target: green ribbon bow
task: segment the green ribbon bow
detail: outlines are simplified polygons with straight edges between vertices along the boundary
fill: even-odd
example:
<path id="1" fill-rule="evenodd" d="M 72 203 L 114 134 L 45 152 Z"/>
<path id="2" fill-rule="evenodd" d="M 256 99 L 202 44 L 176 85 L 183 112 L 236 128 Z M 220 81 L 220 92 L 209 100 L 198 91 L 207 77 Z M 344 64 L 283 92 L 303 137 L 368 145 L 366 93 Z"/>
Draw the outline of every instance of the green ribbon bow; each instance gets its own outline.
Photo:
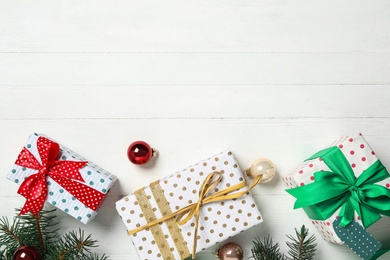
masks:
<path id="1" fill-rule="evenodd" d="M 390 177 L 390 175 L 380 161 L 378 160 L 367 169 L 357 178 L 356 178 L 348 161 L 340 149 L 334 146 L 318 152 L 308 159 L 322 158 L 331 171 L 320 171 L 314 173 L 314 182 L 303 186 L 287 190 L 286 191 L 297 199 L 294 205 L 294 209 L 303 207 L 309 218 L 317 220 L 326 220 L 336 212 L 341 207 L 339 214 L 342 217 L 340 225 L 344 227 L 351 223 L 354 218 L 354 210 L 359 215 L 365 228 L 371 225 L 381 218 L 381 214 L 383 215 L 390 216 L 390 190 L 374 183 Z"/>

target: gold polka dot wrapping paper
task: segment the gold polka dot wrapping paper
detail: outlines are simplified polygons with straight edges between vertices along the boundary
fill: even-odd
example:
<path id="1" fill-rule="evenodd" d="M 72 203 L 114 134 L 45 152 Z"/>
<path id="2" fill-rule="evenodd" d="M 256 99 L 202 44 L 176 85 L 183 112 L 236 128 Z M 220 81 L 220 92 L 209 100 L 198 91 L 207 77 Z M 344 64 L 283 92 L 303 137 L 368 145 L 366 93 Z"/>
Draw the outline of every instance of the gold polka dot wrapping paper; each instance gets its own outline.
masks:
<path id="1" fill-rule="evenodd" d="M 245 181 L 241 170 L 234 156 L 231 151 L 225 151 L 186 168 L 153 183 L 116 202 L 116 208 L 122 219 L 128 231 L 142 227 L 155 220 L 161 218 L 197 202 L 199 198 L 199 192 L 205 180 L 210 173 L 217 172 L 222 176 L 221 182 L 217 185 L 211 193 L 223 190 Z M 196 252 L 206 249 L 262 222 L 263 220 L 250 191 L 247 194 L 239 198 L 208 203 L 201 206 L 199 212 L 199 222 L 197 233 Z M 171 259 L 185 259 L 191 256 L 194 245 L 194 237 L 196 222 L 194 217 L 186 223 L 180 226 L 176 218 L 172 218 L 130 235 L 134 245 L 138 252 L 140 259 Z M 237 192 L 246 190 L 245 186 Z"/>
<path id="2" fill-rule="evenodd" d="M 45 135 L 34 133 L 28 139 L 11 170 L 6 177 L 12 181 L 23 187 L 25 181 L 40 175 L 41 181 L 44 185 L 47 185 L 47 195 L 44 199 L 44 192 L 39 191 L 43 197 L 42 202 L 45 200 L 54 206 L 70 215 L 85 224 L 89 223 L 97 214 L 99 209 L 110 189 L 117 179 L 115 176 L 60 144 L 58 144 Z M 75 171 L 75 176 L 70 176 L 66 172 L 70 170 L 65 168 L 59 170 L 57 166 L 54 175 L 50 174 L 50 169 L 42 161 L 40 149 L 43 140 L 46 140 L 46 145 L 49 143 L 58 147 L 58 152 L 53 163 L 53 169 L 57 165 L 62 162 L 78 163 L 83 162 L 83 166 Z M 25 166 L 21 165 L 17 162 L 26 154 L 29 155 L 30 159 Z M 29 204 L 34 208 L 34 204 L 35 198 L 32 198 L 28 204 L 29 198 L 27 198 L 25 206 Z M 31 159 L 35 160 L 36 168 L 31 164 Z M 65 181 L 58 183 L 59 176 Z M 28 192 L 28 196 L 33 196 L 32 192 Z"/>

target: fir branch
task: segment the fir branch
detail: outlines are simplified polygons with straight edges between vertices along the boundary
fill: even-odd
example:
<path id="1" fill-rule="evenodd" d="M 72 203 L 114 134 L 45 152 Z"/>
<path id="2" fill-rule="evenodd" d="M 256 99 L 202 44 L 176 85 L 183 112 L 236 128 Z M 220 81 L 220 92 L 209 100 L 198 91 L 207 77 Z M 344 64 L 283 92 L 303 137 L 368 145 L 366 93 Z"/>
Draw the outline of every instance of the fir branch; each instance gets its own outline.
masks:
<path id="1" fill-rule="evenodd" d="M 273 244 L 272 237 L 271 239 L 269 234 L 262 242 L 258 237 L 253 243 L 254 244 L 251 250 L 252 252 L 252 258 L 256 260 L 313 260 L 315 255 L 316 248 L 315 239 L 314 235 L 308 237 L 308 231 L 303 224 L 299 232 L 295 227 L 296 238 L 291 235 L 286 235 L 291 241 L 287 241 L 286 243 L 289 248 L 288 255 L 290 256 L 286 256 L 280 252 L 278 243 Z"/>
<path id="2" fill-rule="evenodd" d="M 24 224 L 20 235 L 24 237 L 24 245 L 32 246 L 38 250 L 43 259 L 45 259 L 46 252 L 47 250 L 46 246 L 58 237 L 58 228 L 54 227 L 59 224 L 54 221 L 55 217 L 56 216 L 51 214 L 56 211 L 54 210 L 44 210 L 40 211 L 38 215 L 34 215 L 30 213 L 25 215 L 21 215 L 16 217 L 18 219 Z M 18 208 L 17 211 L 21 211 Z"/>
<path id="3" fill-rule="evenodd" d="M 281 260 L 285 258 L 283 254 L 280 251 L 279 244 L 277 243 L 274 244 L 269 234 L 266 238 L 262 241 L 258 238 L 253 241 L 253 248 L 251 249 L 252 253 L 252 257 L 256 260 Z"/>
<path id="4" fill-rule="evenodd" d="M 287 235 L 287 237 L 293 242 L 286 242 L 287 246 L 291 249 L 288 252 L 289 255 L 291 256 L 286 259 L 293 260 L 313 260 L 315 255 L 316 247 L 315 240 L 315 236 L 313 235 L 309 237 L 308 236 L 308 232 L 309 230 L 305 228 L 304 224 L 299 231 L 295 228 L 296 238 L 291 235 Z"/>
<path id="5" fill-rule="evenodd" d="M 13 253 L 19 247 L 24 244 L 24 237 L 20 234 L 23 229 L 23 224 L 16 218 L 14 218 L 14 223 L 10 224 L 7 218 L 3 217 L 0 221 L 0 260 L 7 260 L 12 259 Z"/>
<path id="6" fill-rule="evenodd" d="M 47 259 L 57 259 L 61 260 L 70 259 L 95 259 L 93 254 L 91 252 L 91 247 L 97 247 L 97 240 L 91 239 L 91 235 L 88 235 L 85 239 L 84 232 L 80 228 L 78 232 L 71 231 L 63 236 L 63 238 L 59 239 L 55 246 L 55 250 L 51 250 L 50 254 Z"/>
<path id="7" fill-rule="evenodd" d="M 35 220 L 36 229 L 39 243 L 41 250 L 41 252 L 45 253 L 44 239 L 43 238 L 42 231 L 40 223 L 41 214 L 37 214 L 39 215 L 32 215 L 32 216 Z M 44 254 L 43 257 L 44 259 Z"/>
<path id="8" fill-rule="evenodd" d="M 4 217 L 0 220 L 0 245 L 11 244 L 15 246 L 19 246 L 23 244 L 18 234 L 20 230 L 20 223 L 18 219 L 15 219 L 15 220 L 12 225 L 10 225 L 8 219 Z"/>
<path id="9" fill-rule="evenodd" d="M 43 260 L 106 260 L 109 258 L 105 255 L 100 257 L 96 254 L 92 253 L 91 249 L 98 246 L 97 241 L 92 239 L 91 235 L 85 236 L 81 229 L 77 232 L 71 231 L 61 237 L 58 234 L 59 228 L 57 227 L 59 223 L 55 221 L 56 216 L 52 214 L 56 209 L 49 211 L 43 210 L 37 215 L 28 214 L 20 216 L 16 216 L 12 225 L 9 222 L 7 218 L 0 219 L 0 260 L 8 260 L 12 259 L 13 253 L 21 246 L 30 246 L 38 250 Z"/>
<path id="10" fill-rule="evenodd" d="M 6 251 L 6 249 L 0 249 L 0 260 L 7 260 Z"/>

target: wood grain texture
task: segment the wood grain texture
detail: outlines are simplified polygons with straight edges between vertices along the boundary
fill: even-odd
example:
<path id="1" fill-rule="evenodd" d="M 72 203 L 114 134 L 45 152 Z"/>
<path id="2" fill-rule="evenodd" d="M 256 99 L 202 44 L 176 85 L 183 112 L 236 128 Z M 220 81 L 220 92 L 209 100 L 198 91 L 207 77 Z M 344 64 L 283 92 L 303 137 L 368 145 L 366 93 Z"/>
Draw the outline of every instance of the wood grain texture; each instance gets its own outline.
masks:
<path id="1" fill-rule="evenodd" d="M 2 79 L 2 85 L 52 86 L 61 85 L 92 86 L 167 85 L 178 85 L 182 86 L 191 85 L 272 85 L 276 84 L 291 85 L 388 85 L 390 81 L 390 52 L 377 53 L 367 52 L 359 53 L 4 53 L 0 54 L 0 64 Z"/>
<path id="2" fill-rule="evenodd" d="M 197 86 L 115 86 L 111 87 L 101 86 L 53 86 L 51 92 L 47 86 L 29 87 L 4 86 L 0 88 L 0 102 L 7 110 L 0 114 L 0 118 L 8 120 L 37 119 L 96 119 L 100 118 L 113 119 L 231 119 L 326 118 L 390 118 L 390 111 L 382 108 L 388 102 L 390 95 L 390 90 L 387 86 L 361 85 L 343 86 L 317 86 L 313 85 L 303 86 L 268 85 L 264 86 L 204 86 Z M 16 100 L 22 100 L 33 103 L 34 109 L 29 106 L 23 107 L 14 105 Z M 58 98 L 64 94 L 69 98 Z"/>
<path id="3" fill-rule="evenodd" d="M 142 186 L 228 148 L 232 150 L 243 169 L 258 157 L 269 157 L 277 167 L 278 177 L 269 184 L 256 187 L 253 192 L 264 218 L 264 223 L 230 239 L 242 245 L 248 260 L 253 239 L 271 234 L 286 253 L 286 234 L 294 233 L 294 228 L 306 224 L 318 239 L 317 260 L 350 260 L 359 259 L 348 248 L 324 242 L 302 210 L 292 210 L 293 200 L 285 191 L 280 179 L 315 151 L 326 146 L 341 135 L 362 132 L 384 164 L 390 166 L 390 155 L 387 148 L 390 144 L 390 4 L 388 0 L 370 1 L 302 0 L 291 2 L 283 0 L 229 1 L 137 1 L 38 1 L 2 0 L 0 6 L 0 168 L 3 178 L 0 184 L 0 215 L 13 217 L 15 208 L 22 206 L 24 199 L 16 194 L 17 186 L 4 178 L 29 134 L 33 132 L 44 133 L 119 177 L 95 220 L 85 226 L 63 213 L 58 213 L 64 231 L 81 227 L 101 242 L 97 252 L 108 254 L 113 260 L 139 258 L 113 205 L 117 200 Z M 126 156 L 126 148 L 133 140 L 145 140 L 160 151 L 158 158 L 146 168 L 131 165 Z M 388 245 L 390 220 L 385 218 L 369 230 Z M 197 255 L 198 260 L 214 259 L 211 254 L 217 245 Z"/>
<path id="4" fill-rule="evenodd" d="M 194 2 L 186 1 L 167 0 L 162 4 L 159 0 L 143 1 L 138 0 L 132 1 L 116 0 L 108 2 L 100 0 L 79 2 L 75 1 L 49 1 L 40 0 L 29 3 L 18 0 L 3 0 L 0 10 L 0 31 L 4 32 L 0 46 L 2 52 L 37 52 L 41 53 L 54 52 L 188 52 L 368 52 L 390 51 L 389 5 L 388 1 L 346 0 L 342 2 L 335 0 L 320 0 L 315 2 L 308 0 L 302 0 L 291 2 L 283 0 L 244 1 L 228 1 L 218 0 L 211 2 L 204 0 Z"/>

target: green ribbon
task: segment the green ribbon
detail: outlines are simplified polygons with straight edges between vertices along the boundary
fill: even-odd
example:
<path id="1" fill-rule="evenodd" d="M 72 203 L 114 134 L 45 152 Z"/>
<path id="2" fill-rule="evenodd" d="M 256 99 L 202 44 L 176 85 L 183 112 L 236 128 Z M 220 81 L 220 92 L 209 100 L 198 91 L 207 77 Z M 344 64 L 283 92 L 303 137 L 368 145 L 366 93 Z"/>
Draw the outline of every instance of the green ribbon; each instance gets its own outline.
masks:
<path id="1" fill-rule="evenodd" d="M 359 215 L 365 228 L 367 228 L 381 218 L 381 215 L 390 216 L 390 190 L 375 183 L 390 177 L 390 175 L 380 161 L 378 160 L 363 172 L 357 179 L 348 161 L 340 149 L 334 146 L 323 150 L 315 154 L 307 160 L 321 158 L 331 171 L 319 171 L 314 173 L 314 182 L 306 185 L 291 189 L 285 190 L 297 199 L 294 205 L 294 209 L 303 207 L 309 218 L 316 220 L 325 220 L 330 217 L 340 208 L 338 215 L 342 217 L 340 225 L 344 227 L 351 223 L 354 218 L 354 210 Z"/>
<path id="2" fill-rule="evenodd" d="M 378 259 L 380 257 L 384 254 L 390 251 L 390 248 L 384 248 L 379 250 L 378 250 L 371 259 L 372 260 Z"/>

